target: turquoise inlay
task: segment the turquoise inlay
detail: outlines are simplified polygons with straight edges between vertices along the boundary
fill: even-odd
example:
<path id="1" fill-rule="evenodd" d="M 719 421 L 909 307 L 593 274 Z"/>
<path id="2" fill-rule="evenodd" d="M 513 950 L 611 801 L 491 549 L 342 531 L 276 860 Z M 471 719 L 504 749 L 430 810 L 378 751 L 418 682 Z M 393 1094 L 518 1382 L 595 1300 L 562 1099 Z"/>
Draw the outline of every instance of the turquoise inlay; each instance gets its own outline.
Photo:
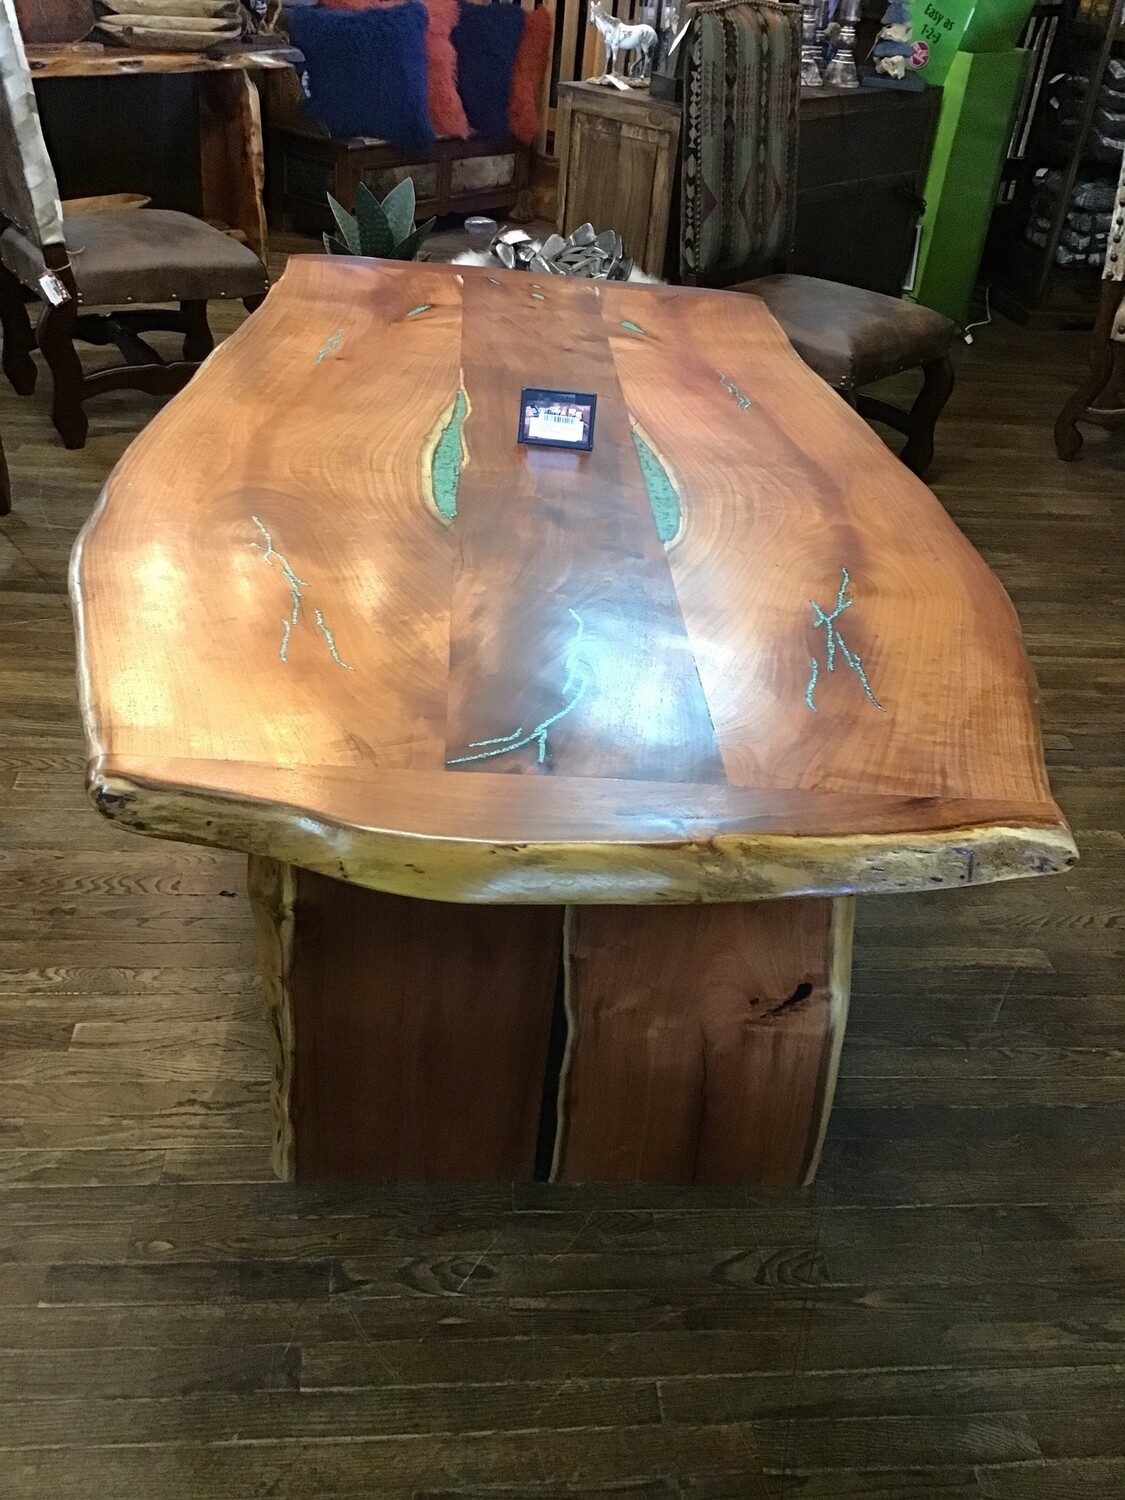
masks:
<path id="1" fill-rule="evenodd" d="M 631 320 L 623 319 L 619 325 L 627 330 L 647 337 L 647 332 L 639 325 Z"/>
<path id="2" fill-rule="evenodd" d="M 807 686 L 805 695 L 806 703 L 810 710 L 814 712 L 818 711 L 813 700 L 813 694 L 817 683 L 819 672 L 819 665 L 817 660 L 814 656 L 811 660 L 811 674 L 809 682 Z"/>
<path id="3" fill-rule="evenodd" d="M 316 625 L 324 637 L 330 653 L 336 662 L 347 670 L 352 670 L 349 664 L 343 661 L 338 652 L 332 632 L 325 622 L 320 611 L 317 607 L 314 611 Z"/>
<path id="4" fill-rule="evenodd" d="M 872 705 L 881 711 L 885 711 L 874 695 L 859 656 L 848 648 L 835 622 L 842 613 L 854 603 L 853 599 L 846 597 L 850 582 L 848 570 L 845 566 L 842 570 L 842 579 L 835 605 L 830 613 L 826 613 L 815 601 L 810 601 L 814 614 L 814 629 L 824 627 L 826 631 L 826 666 L 829 673 L 834 670 L 837 645 L 846 663 L 858 676 L 865 694 Z M 815 656 L 811 662 L 812 671 L 805 695 L 807 705 L 813 712 L 817 712 L 813 696 L 819 672 L 819 665 Z"/>
<path id="5" fill-rule="evenodd" d="M 287 662 L 290 637 L 294 627 L 298 624 L 304 599 L 302 590 L 308 586 L 295 572 L 286 558 L 275 549 L 271 534 L 259 518 L 255 515 L 250 518 L 264 538 L 264 544 L 252 543 L 253 548 L 263 551 L 263 561 L 268 565 L 276 558 L 290 591 L 291 612 L 282 622 L 282 636 L 279 652 L 281 661 Z M 354 669 L 339 656 L 331 630 L 326 626 L 320 609 L 314 609 L 315 623 L 323 636 L 334 660 L 347 671 Z"/>
<path id="6" fill-rule="evenodd" d="M 532 297 L 537 300 L 545 300 L 544 295 L 540 292 L 534 290 L 531 294 Z"/>
<path id="7" fill-rule="evenodd" d="M 406 317 L 411 318 L 415 317 L 431 309 L 433 305 L 426 303 L 418 306 L 407 312 Z"/>
<path id="8" fill-rule="evenodd" d="M 345 335 L 343 329 L 337 329 L 329 337 L 317 353 L 314 359 L 314 365 L 319 366 L 326 357 L 339 351 L 343 344 Z"/>
<path id="9" fill-rule="evenodd" d="M 752 404 L 750 398 L 743 393 L 735 383 L 727 378 L 722 372 L 718 377 L 721 384 L 734 398 L 741 410 L 745 411 L 749 410 Z"/>
<path id="10" fill-rule="evenodd" d="M 561 689 L 561 695 L 565 701 L 562 707 L 525 734 L 521 728 L 508 735 L 470 743 L 469 749 L 479 752 L 449 760 L 446 764 L 457 765 L 483 760 L 518 750 L 534 743 L 538 746 L 537 760 L 541 765 L 545 760 L 548 747 L 547 735 L 550 728 L 570 713 L 582 700 L 591 685 L 591 679 L 581 655 L 581 644 L 585 633 L 583 621 L 575 610 L 569 609 L 569 613 L 576 624 L 577 630 L 569 645 L 564 659 L 565 675 Z"/>
<path id="11" fill-rule="evenodd" d="M 635 426 L 632 430 L 633 439 L 660 540 L 665 546 L 679 533 L 682 516 L 679 496 L 663 464 Z"/>
<path id="12" fill-rule="evenodd" d="M 445 521 L 452 523 L 456 518 L 459 481 L 463 455 L 461 432 L 468 409 L 466 392 L 459 389 L 449 421 L 443 429 L 431 462 L 431 483 L 434 505 Z"/>

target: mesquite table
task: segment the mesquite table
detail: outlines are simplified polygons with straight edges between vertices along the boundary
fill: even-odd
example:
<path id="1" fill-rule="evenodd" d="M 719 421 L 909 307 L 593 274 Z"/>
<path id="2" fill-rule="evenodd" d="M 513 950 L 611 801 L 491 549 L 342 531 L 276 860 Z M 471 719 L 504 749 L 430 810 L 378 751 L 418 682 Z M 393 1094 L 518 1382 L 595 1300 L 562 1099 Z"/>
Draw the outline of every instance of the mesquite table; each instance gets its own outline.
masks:
<path id="1" fill-rule="evenodd" d="M 275 1050 L 276 1169 L 297 1176 L 799 1182 L 813 1173 L 827 1119 L 846 1015 L 854 894 L 931 891 L 1059 870 L 1074 862 L 1075 846 L 1045 782 L 1031 677 L 1010 601 L 931 494 L 797 357 L 760 301 L 731 293 L 584 283 L 484 270 L 309 257 L 294 259 L 264 305 L 131 445 L 77 546 L 73 571 L 92 797 L 102 813 L 143 834 L 247 850 Z M 599 398 L 593 451 L 589 455 L 516 446 L 521 386 L 590 390 Z"/>

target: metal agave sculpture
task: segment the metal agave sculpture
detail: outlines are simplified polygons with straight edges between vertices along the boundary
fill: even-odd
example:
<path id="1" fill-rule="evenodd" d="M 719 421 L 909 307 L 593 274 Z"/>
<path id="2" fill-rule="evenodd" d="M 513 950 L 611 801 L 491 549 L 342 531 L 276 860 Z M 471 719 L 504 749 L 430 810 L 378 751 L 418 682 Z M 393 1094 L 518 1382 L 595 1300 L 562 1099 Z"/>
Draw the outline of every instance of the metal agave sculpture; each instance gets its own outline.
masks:
<path id="1" fill-rule="evenodd" d="M 380 201 L 367 185 L 361 183 L 357 190 L 354 214 L 349 212 L 329 193 L 328 202 L 339 230 L 339 236 L 323 234 L 326 253 L 400 260 L 413 260 L 436 222 L 434 218 L 417 227 L 414 221 L 416 199 L 414 181 L 408 176 L 400 182 Z"/>

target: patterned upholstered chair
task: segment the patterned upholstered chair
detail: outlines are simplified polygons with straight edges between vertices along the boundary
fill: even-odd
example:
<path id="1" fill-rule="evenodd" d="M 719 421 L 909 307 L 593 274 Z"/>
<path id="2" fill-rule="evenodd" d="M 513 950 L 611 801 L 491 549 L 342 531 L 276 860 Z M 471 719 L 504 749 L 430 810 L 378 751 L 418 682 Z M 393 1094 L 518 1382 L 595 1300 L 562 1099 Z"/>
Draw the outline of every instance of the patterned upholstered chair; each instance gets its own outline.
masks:
<path id="1" fill-rule="evenodd" d="M 1089 377 L 1077 389 L 1058 417 L 1054 431 L 1057 452 L 1064 460 L 1073 460 L 1079 453 L 1083 440 L 1077 424 L 1083 422 L 1111 429 L 1125 426 L 1125 162 L 1123 158 L 1109 233 L 1098 314 L 1091 344 Z"/>
<path id="2" fill-rule="evenodd" d="M 691 5 L 692 25 L 686 44 L 682 166 L 680 272 L 683 281 L 755 294 L 766 302 L 802 358 L 866 417 L 893 427 L 908 438 L 899 456 L 916 474 L 924 473 L 933 457 L 935 425 L 954 385 L 949 352 L 959 333 L 955 324 L 939 313 L 899 298 L 783 271 L 793 239 L 799 98 L 800 11 L 772 0 L 702 0 Z M 922 390 L 908 411 L 862 393 L 863 386 L 912 368 L 923 372 Z"/>
<path id="3" fill-rule="evenodd" d="M 0 322 L 3 332 L 2 368 L 18 394 L 31 394 L 37 371 L 31 356 L 36 340 L 54 379 L 52 420 L 68 448 L 84 446 L 88 425 L 82 403 L 93 394 L 126 387 L 167 395 L 181 388 L 213 347 L 206 306 L 211 298 L 237 298 L 255 306 L 267 289 L 266 268 L 253 252 L 203 221 L 182 213 L 146 209 L 63 214 L 54 172 L 46 149 L 13 0 L 0 0 Z M 74 340 L 118 347 L 125 363 L 84 374 Z M 142 335 L 160 328 L 183 334 L 182 359 L 166 362 Z M 34 337 L 28 313 L 25 290 L 43 303 Z M 135 303 L 124 311 L 93 314 L 86 308 L 110 309 Z"/>

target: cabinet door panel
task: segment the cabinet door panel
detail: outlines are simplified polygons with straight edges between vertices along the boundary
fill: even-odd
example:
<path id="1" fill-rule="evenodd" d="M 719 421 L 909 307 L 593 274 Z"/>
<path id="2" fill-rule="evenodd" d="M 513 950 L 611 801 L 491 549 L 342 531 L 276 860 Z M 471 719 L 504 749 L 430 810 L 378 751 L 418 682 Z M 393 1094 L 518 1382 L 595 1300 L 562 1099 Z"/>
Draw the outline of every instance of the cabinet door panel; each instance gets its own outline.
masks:
<path id="1" fill-rule="evenodd" d="M 663 269 L 674 146 L 668 132 L 638 124 L 573 111 L 567 171 L 563 232 L 567 233 L 588 220 L 600 231 L 611 227 L 621 235 L 627 250 L 644 270 L 659 275 Z"/>

